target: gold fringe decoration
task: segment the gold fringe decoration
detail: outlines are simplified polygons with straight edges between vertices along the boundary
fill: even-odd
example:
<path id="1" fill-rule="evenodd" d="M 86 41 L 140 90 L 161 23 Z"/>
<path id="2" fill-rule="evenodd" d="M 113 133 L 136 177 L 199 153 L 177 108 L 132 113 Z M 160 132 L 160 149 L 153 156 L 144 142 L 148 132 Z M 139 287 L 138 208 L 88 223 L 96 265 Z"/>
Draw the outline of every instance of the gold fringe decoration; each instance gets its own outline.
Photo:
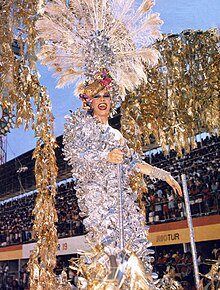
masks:
<path id="1" fill-rule="evenodd" d="M 219 37 L 217 29 L 211 29 L 204 32 L 200 30 L 196 31 L 190 30 L 186 30 L 179 34 L 164 35 L 162 40 L 153 46 L 160 51 L 161 57 L 158 65 L 147 72 L 148 82 L 143 84 L 134 92 L 129 93 L 121 107 L 122 119 L 121 117 L 122 133 L 130 142 L 130 146 L 140 152 L 143 147 L 150 144 L 150 135 L 156 139 L 156 143 L 161 146 L 164 152 L 168 153 L 171 148 L 177 151 L 178 155 L 182 155 L 182 150 L 187 152 L 196 147 L 195 135 L 202 130 L 212 133 L 219 128 L 219 86 L 220 64 L 220 56 L 218 47 Z"/>
<path id="2" fill-rule="evenodd" d="M 164 35 L 162 40 L 153 46 L 160 51 L 161 57 L 158 65 L 147 72 L 148 82 L 143 84 L 134 92 L 129 92 L 121 106 L 121 129 L 123 136 L 129 141 L 129 146 L 139 153 L 143 154 L 143 148 L 151 144 L 151 137 L 156 140 L 157 145 L 161 146 L 163 151 L 167 154 L 171 148 L 177 151 L 178 155 L 182 155 L 183 151 L 187 152 L 196 147 L 195 134 L 203 130 L 213 133 L 215 129 L 219 131 L 219 86 L 220 64 L 220 56 L 218 48 L 219 37 L 217 29 L 211 29 L 205 32 L 188 30 L 176 35 Z M 130 185 L 133 190 L 137 192 L 140 207 L 144 213 L 143 195 L 148 191 L 142 173 L 130 177 Z"/>
<path id="3" fill-rule="evenodd" d="M 36 41 L 36 32 L 34 28 L 34 24 L 37 16 L 37 12 L 41 5 L 41 1 L 17 0 L 9 0 L 1 2 L 0 11 L 0 73 L 1 77 L 0 84 L 0 104 L 5 107 L 10 111 L 16 110 L 16 128 L 23 124 L 26 129 L 32 128 L 35 132 L 37 139 L 37 143 L 33 155 L 36 160 L 35 165 L 36 188 L 38 192 L 36 203 L 33 213 L 35 217 L 33 229 L 33 238 L 37 240 L 37 245 L 32 253 L 28 264 L 28 268 L 30 272 L 30 290 L 39 290 L 58 289 L 57 282 L 53 271 L 56 264 L 57 238 L 57 231 L 55 225 L 57 221 L 57 215 L 55 207 L 56 184 L 57 170 L 55 153 L 56 143 L 56 139 L 54 133 L 54 118 L 51 109 L 50 99 L 46 92 L 46 88 L 40 85 L 36 68 L 36 60 L 35 53 L 37 44 Z M 62 288 L 70 289 L 69 285 Z"/>
<path id="4" fill-rule="evenodd" d="M 32 253 L 28 263 L 28 268 L 30 272 L 30 289 L 45 289 L 58 289 L 54 288 L 56 281 L 53 271 L 56 265 L 57 241 L 57 232 L 55 224 L 58 221 L 57 214 L 55 207 L 56 183 L 57 171 L 55 151 L 56 146 L 56 139 L 53 132 L 51 132 L 53 121 L 53 116 L 50 110 L 50 100 L 44 88 L 42 88 L 36 105 L 37 109 L 37 119 L 35 127 L 36 135 L 38 139 L 36 147 L 33 154 L 33 158 L 35 158 L 35 168 L 36 188 L 38 192 L 35 207 L 33 211 L 35 218 L 33 228 L 33 237 L 37 242 L 37 246 Z"/>

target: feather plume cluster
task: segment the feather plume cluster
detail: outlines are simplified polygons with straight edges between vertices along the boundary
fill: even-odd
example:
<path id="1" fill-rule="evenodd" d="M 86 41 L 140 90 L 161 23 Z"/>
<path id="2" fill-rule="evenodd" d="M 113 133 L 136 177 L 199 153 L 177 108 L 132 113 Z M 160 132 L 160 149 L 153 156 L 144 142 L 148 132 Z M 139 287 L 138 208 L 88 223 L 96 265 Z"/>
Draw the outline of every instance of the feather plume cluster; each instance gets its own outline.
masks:
<path id="1" fill-rule="evenodd" d="M 147 81 L 146 72 L 144 65 L 152 66 L 156 64 L 159 56 L 158 50 L 150 47 L 150 45 L 162 37 L 158 29 L 162 23 L 158 13 L 152 13 L 151 9 L 154 4 L 154 0 L 146 0 L 137 8 L 134 0 L 71 0 L 67 1 L 63 0 L 54 0 L 44 8 L 42 17 L 37 21 L 36 26 L 39 38 L 43 39 L 44 43 L 38 55 L 44 65 L 48 65 L 54 72 L 58 79 L 58 87 L 62 87 L 77 80 L 79 88 L 81 82 L 85 80 L 92 80 L 95 73 L 104 67 L 110 71 L 111 75 L 121 97 L 125 95 L 126 90 L 133 90 L 135 86 L 139 85 L 142 80 Z"/>

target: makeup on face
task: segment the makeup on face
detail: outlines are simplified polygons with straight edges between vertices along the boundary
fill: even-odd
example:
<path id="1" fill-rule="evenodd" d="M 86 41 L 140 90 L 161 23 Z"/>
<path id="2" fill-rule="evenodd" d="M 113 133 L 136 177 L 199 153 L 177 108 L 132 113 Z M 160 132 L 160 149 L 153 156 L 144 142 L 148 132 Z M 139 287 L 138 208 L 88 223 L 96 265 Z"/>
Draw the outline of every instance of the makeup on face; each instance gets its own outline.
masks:
<path id="1" fill-rule="evenodd" d="M 110 98 L 110 94 L 108 93 L 107 93 L 103 95 L 98 94 L 92 97 L 94 99 L 98 99 L 102 97 L 105 98 Z"/>
<path id="2" fill-rule="evenodd" d="M 92 103 L 91 101 L 91 106 L 93 110 L 93 116 L 97 118 L 101 123 L 106 124 L 108 121 L 109 114 L 111 106 L 111 98 L 110 93 L 108 90 L 104 89 L 103 90 L 98 92 L 98 93 L 91 97 Z"/>

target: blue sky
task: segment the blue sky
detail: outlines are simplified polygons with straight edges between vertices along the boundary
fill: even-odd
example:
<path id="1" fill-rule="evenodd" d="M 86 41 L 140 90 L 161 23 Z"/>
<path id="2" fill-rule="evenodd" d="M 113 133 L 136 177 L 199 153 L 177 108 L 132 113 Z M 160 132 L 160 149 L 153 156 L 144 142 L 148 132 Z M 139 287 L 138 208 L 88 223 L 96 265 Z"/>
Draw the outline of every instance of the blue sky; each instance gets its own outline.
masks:
<path id="1" fill-rule="evenodd" d="M 214 27 L 220 28 L 220 0 L 156 0 L 156 4 L 153 10 L 161 14 L 161 18 L 164 22 L 161 30 L 164 33 L 179 33 L 186 29 L 192 29 L 196 30 L 200 29 L 205 30 Z M 47 86 L 49 95 L 50 95 L 53 109 L 53 113 L 55 117 L 55 132 L 56 136 L 62 135 L 65 121 L 64 117 L 70 110 L 74 110 L 81 105 L 79 100 L 73 95 L 74 87 L 73 85 L 63 89 L 56 89 L 56 80 L 51 76 L 51 72 L 47 70 L 47 68 L 39 64 L 38 65 L 39 72 L 41 76 L 40 80 L 43 85 Z M 12 131 L 7 135 L 7 160 L 12 159 L 34 148 L 35 147 L 36 139 L 32 131 L 24 131 L 23 125 L 19 128 L 10 130 Z"/>

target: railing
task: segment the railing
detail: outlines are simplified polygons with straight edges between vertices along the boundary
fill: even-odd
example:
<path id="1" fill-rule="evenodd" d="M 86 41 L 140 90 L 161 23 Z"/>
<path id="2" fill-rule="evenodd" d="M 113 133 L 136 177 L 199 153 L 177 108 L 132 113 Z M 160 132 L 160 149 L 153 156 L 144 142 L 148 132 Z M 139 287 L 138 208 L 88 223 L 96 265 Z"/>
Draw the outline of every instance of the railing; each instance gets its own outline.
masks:
<path id="1" fill-rule="evenodd" d="M 163 202 L 158 202 L 153 204 L 154 209 L 158 209 L 153 211 L 149 210 L 152 205 L 148 201 L 147 208 L 147 223 L 150 224 L 161 223 L 179 220 L 185 219 L 186 217 L 184 202 L 179 198 L 174 200 L 175 206 L 171 209 L 168 205 L 169 201 Z M 192 217 L 196 217 L 216 214 L 220 214 L 220 191 L 216 192 L 212 192 L 212 195 L 208 196 L 202 193 L 189 197 L 190 201 L 190 205 Z M 168 209 L 168 213 L 167 210 L 162 210 L 167 207 Z M 164 215 L 166 211 L 166 216 Z"/>

